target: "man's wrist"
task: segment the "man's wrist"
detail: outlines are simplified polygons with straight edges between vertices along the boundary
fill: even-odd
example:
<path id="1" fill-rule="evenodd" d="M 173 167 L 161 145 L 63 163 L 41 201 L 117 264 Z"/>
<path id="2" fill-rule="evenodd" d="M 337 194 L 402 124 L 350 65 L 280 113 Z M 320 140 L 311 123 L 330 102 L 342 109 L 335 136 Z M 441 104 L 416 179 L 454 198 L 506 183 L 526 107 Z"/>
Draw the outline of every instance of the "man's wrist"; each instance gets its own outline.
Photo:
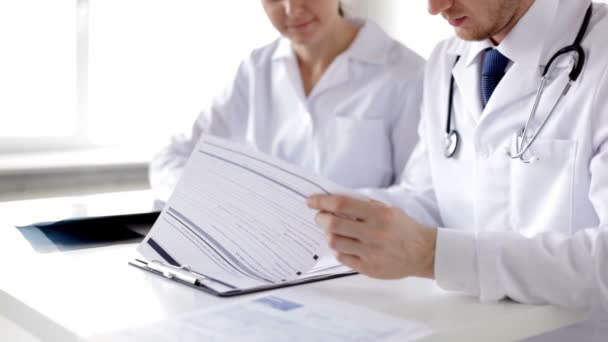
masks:
<path id="1" fill-rule="evenodd" d="M 423 239 L 424 243 L 423 248 L 423 253 L 422 268 L 421 277 L 433 279 L 435 278 L 435 264 L 436 246 L 438 230 L 437 228 L 432 228 L 424 227 L 422 231 Z"/>

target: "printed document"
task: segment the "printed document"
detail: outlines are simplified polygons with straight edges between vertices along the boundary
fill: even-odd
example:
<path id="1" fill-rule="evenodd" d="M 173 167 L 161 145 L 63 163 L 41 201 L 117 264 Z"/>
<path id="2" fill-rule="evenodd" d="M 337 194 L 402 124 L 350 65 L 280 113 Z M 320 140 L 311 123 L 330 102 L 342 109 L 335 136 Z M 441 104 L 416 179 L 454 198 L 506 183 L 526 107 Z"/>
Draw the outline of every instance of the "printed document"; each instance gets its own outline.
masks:
<path id="1" fill-rule="evenodd" d="M 252 150 L 217 138 L 204 137 L 197 145 L 185 168 L 173 194 L 149 234 L 137 249 L 149 261 L 187 268 L 230 289 L 239 289 L 278 284 L 320 275 L 344 273 L 350 270 L 336 261 L 326 243 L 324 232 L 314 222 L 316 211 L 309 209 L 306 204 L 307 197 L 316 193 L 348 193 L 348 191 L 328 181 L 307 173 L 287 163 Z"/>
<path id="2" fill-rule="evenodd" d="M 428 326 L 420 322 L 400 319 L 365 308 L 325 298 L 294 296 L 276 294 L 254 298 L 206 309 L 153 325 L 136 328 L 95 339 L 93 341 L 148 341 L 152 342 L 177 341 L 189 342 L 200 341 L 246 341 L 250 342 L 283 341 L 297 342 L 320 341 L 343 342 L 350 341 L 368 342 L 377 341 L 412 341 L 428 336 L 432 333 Z"/>

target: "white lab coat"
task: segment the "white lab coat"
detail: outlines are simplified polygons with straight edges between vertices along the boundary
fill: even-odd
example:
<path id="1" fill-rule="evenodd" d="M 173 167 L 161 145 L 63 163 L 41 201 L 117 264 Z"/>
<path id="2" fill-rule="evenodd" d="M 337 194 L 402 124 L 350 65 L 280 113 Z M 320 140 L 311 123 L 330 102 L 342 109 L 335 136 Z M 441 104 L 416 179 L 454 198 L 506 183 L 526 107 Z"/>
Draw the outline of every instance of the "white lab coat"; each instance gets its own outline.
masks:
<path id="1" fill-rule="evenodd" d="M 582 44 L 587 54 L 587 62 L 582 74 L 546 125 L 530 150 L 541 160 L 529 165 L 508 158 L 505 153 L 515 132 L 523 126 L 529 115 L 540 80 L 540 71 L 553 53 L 574 41 L 591 0 L 537 0 L 498 49 L 513 62 L 483 110 L 480 92 L 480 74 L 483 49 L 490 46 L 489 42 L 465 42 L 455 37 L 439 44 L 427 63 L 422 116 L 419 132 L 421 139 L 406 168 L 401 185 L 384 192 L 371 192 L 372 195 L 402 208 L 413 217 L 426 224 L 443 227 L 438 234 L 435 265 L 437 283 L 445 289 L 465 292 L 490 301 L 508 297 L 524 303 L 550 303 L 577 308 L 599 305 L 598 294 L 608 310 L 608 236 L 599 237 L 602 226 L 608 225 L 608 43 L 608 12 L 605 4 L 594 4 L 594 12 L 589 31 Z M 534 126 L 549 112 L 565 85 L 571 58 L 564 58 L 559 61 L 541 102 Z M 443 158 L 450 74 L 455 78 L 453 127 L 459 131 L 462 141 L 457 157 L 452 159 Z M 455 59 L 459 54 L 461 59 L 455 66 Z"/>
<path id="2" fill-rule="evenodd" d="M 373 22 L 353 19 L 354 23 L 361 26 L 361 30 L 349 48 L 335 59 L 308 97 L 304 93 L 297 60 L 289 41 L 283 38 L 253 52 L 241 65 L 235 78 L 223 94 L 215 98 L 211 106 L 201 113 L 188 137 L 178 136 L 151 162 L 150 173 L 151 185 L 159 199 L 167 200 L 192 150 L 202 134 L 210 134 L 253 146 L 260 151 L 273 155 L 349 187 L 383 187 L 391 185 L 401 174 L 405 163 L 416 143 L 424 66 L 424 60 L 413 52 L 391 38 Z"/>

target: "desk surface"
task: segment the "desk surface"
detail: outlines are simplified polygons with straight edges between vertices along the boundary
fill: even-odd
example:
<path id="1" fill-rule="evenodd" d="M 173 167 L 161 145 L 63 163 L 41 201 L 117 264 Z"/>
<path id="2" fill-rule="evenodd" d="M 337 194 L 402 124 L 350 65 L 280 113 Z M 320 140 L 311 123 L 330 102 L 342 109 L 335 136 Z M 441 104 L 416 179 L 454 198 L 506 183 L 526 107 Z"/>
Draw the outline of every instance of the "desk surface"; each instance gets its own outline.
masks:
<path id="1" fill-rule="evenodd" d="M 126 262 L 135 256 L 135 243 L 68 251 L 59 251 L 41 254 L 35 252 L 31 245 L 13 225 L 27 217 L 44 220 L 42 210 L 49 212 L 65 210 L 71 206 L 82 209 L 88 203 L 116 203 L 117 198 L 129 198 L 129 205 L 137 210 L 149 206 L 147 193 L 96 195 L 87 199 L 71 198 L 0 203 L 0 302 L 0 337 L 13 336 L 28 336 L 33 339 L 70 341 L 141 325 L 148 324 L 213 305 L 225 303 L 235 299 L 220 299 L 129 266 Z M 413 278 L 396 281 L 380 281 L 361 276 L 355 276 L 279 290 L 284 293 L 294 291 L 348 302 L 405 319 L 425 322 L 437 333 L 429 341 L 516 340 L 561 327 L 585 318 L 583 313 L 547 306 L 530 306 L 508 302 L 481 304 L 476 299 L 442 291 L 432 281 Z"/>

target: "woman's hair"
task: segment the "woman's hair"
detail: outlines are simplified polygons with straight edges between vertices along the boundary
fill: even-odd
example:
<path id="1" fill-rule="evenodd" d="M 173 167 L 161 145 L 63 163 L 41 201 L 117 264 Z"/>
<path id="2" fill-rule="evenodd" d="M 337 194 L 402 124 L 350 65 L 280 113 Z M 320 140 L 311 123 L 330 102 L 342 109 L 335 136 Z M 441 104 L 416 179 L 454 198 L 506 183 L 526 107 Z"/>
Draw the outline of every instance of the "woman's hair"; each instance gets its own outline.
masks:
<path id="1" fill-rule="evenodd" d="M 340 0 L 339 5 L 338 12 L 341 17 L 344 17 L 345 15 L 342 4 L 342 3 Z"/>

